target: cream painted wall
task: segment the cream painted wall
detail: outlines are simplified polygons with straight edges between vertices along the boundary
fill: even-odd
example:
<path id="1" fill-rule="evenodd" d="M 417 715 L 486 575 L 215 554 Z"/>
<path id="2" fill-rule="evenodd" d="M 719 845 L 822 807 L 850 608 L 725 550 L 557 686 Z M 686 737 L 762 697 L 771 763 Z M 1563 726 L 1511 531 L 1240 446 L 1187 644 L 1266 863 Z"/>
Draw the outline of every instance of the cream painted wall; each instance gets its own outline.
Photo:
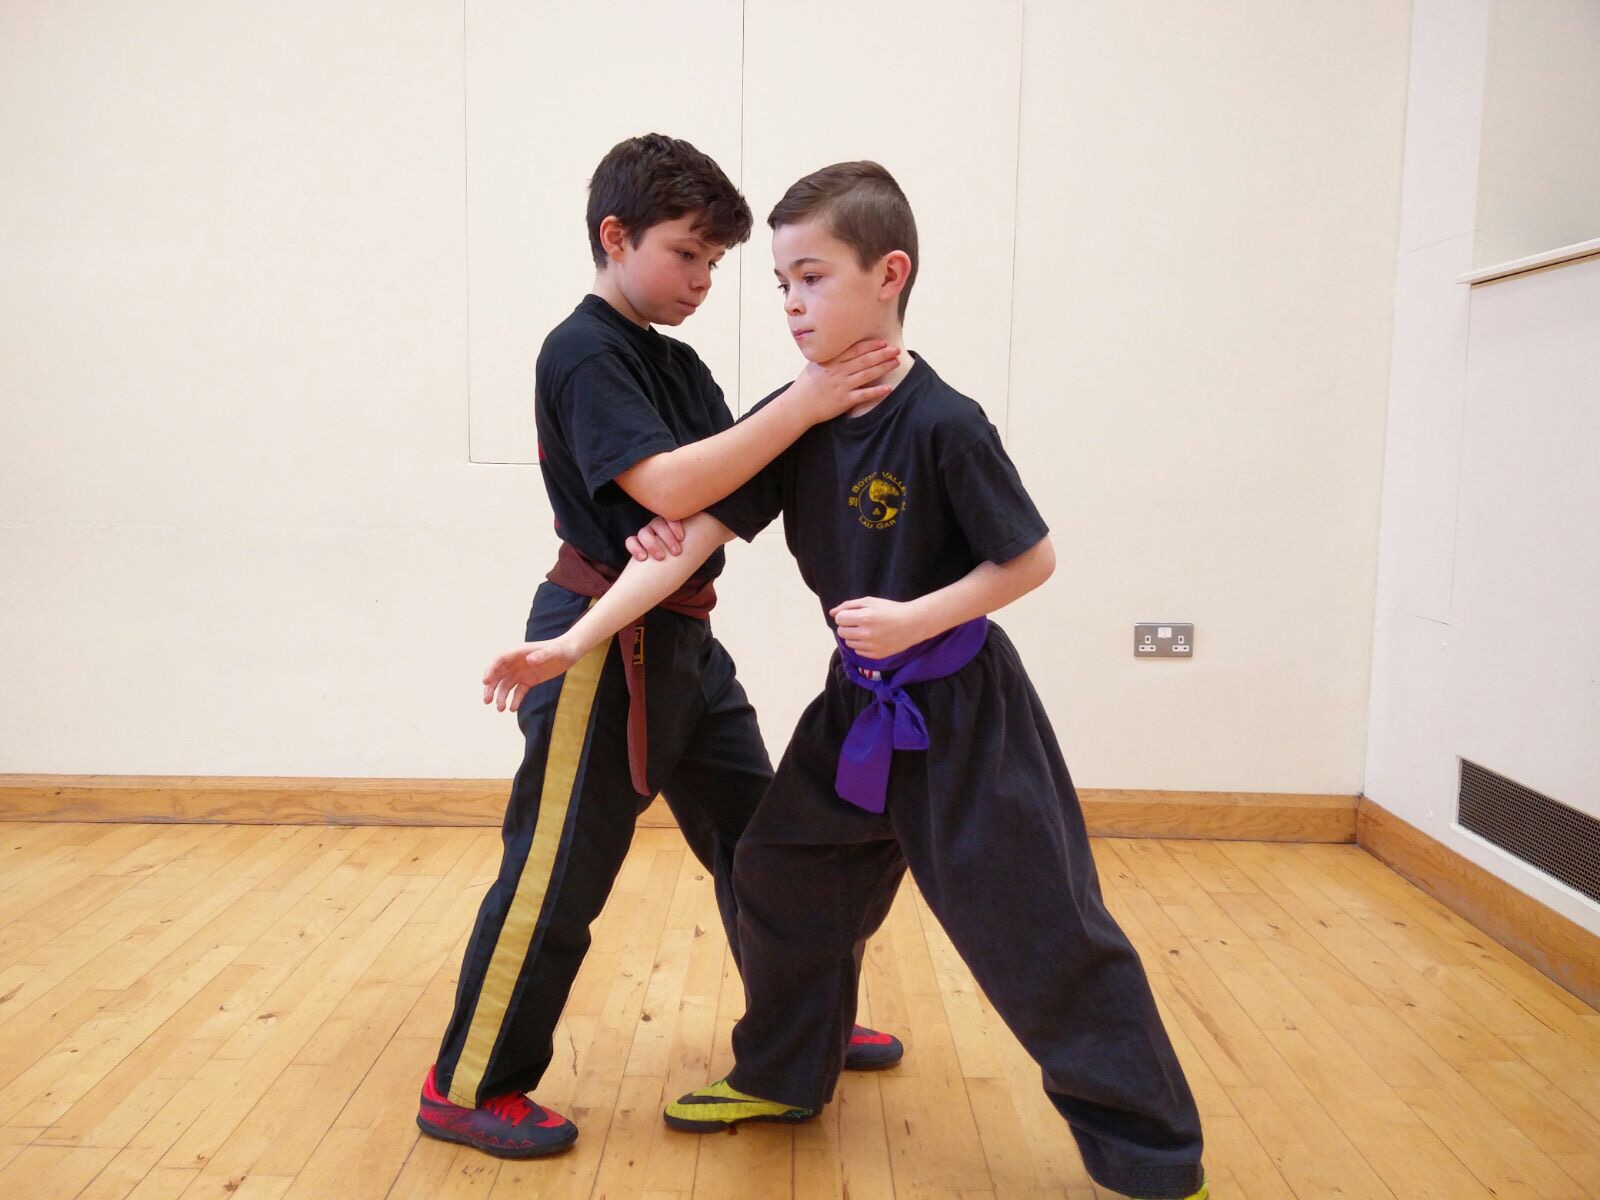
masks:
<path id="1" fill-rule="evenodd" d="M 1491 266 L 1600 237 L 1600 0 L 1496 0 L 1491 4 L 1485 72 L 1475 267 Z"/>
<path id="2" fill-rule="evenodd" d="M 1357 793 L 1362 775 L 1378 501 L 1406 79 L 1407 5 L 1378 0 L 1358 4 L 1034 5 L 1027 9 L 1009 444 L 1054 531 L 1060 566 L 1049 588 L 1026 599 L 1010 619 L 1081 784 L 1116 787 Z M 1155 618 L 1197 623 L 1193 662 L 1133 659 L 1133 622 Z"/>
<path id="3" fill-rule="evenodd" d="M 1459 759 L 1465 757 L 1591 815 L 1600 816 L 1600 647 L 1592 616 L 1600 586 L 1600 539 L 1592 527 L 1600 496 L 1591 456 L 1600 436 L 1594 379 L 1600 378 L 1600 258 L 1467 288 L 1456 280 L 1472 268 L 1479 192 L 1479 135 L 1491 0 L 1418 0 L 1415 10 L 1383 499 L 1366 795 L 1419 829 L 1587 928 L 1600 932 L 1600 907 L 1455 825 Z"/>
<path id="4" fill-rule="evenodd" d="M 461 5 L 308 0 L 262 7 L 183 3 L 77 6 L 19 2 L 0 6 L 0 680 L 0 770 L 198 774 L 476 775 L 510 771 L 506 732 L 474 707 L 474 679 L 491 644 L 518 635 L 539 563 L 527 550 L 543 501 L 533 472 L 468 464 Z"/>
<path id="5" fill-rule="evenodd" d="M 518 757 L 511 723 L 476 706 L 474 681 L 488 653 L 515 635 L 554 546 L 535 469 L 469 462 L 475 337 L 517 338 L 515 327 L 469 327 L 467 298 L 483 285 L 516 296 L 516 272 L 468 254 L 473 95 L 461 5 L 337 2 L 254 10 L 176 3 L 94 11 L 18 3 L 0 9 L 0 670 L 0 771 L 504 776 Z M 1208 8 L 1026 3 L 1019 10 L 1018 112 L 993 137 L 1015 144 L 1014 263 L 966 297 L 975 327 L 1010 309 L 1003 391 L 976 366 L 963 382 L 993 411 L 1054 532 L 1062 565 L 1051 585 L 1001 617 L 1022 648 L 1083 785 L 1355 792 L 1361 785 L 1408 31 L 1403 3 L 1306 7 L 1238 2 Z M 774 533 L 734 556 L 717 625 L 738 659 L 776 751 L 821 675 L 826 636 Z M 911 179 L 938 163 L 957 196 L 977 186 L 936 128 L 915 128 L 875 153 Z M 1197 621 L 1199 657 L 1189 664 L 1134 660 L 1130 625 L 1147 616 Z M 942 364 L 973 352 L 929 302 L 927 323 L 914 306 L 907 341 Z M 920 206 L 948 254 L 992 255 L 941 196 Z M 804 95 L 746 84 L 747 124 L 783 130 Z M 1006 67 L 917 82 L 981 103 Z M 563 171 L 577 173 L 585 107 L 560 110 Z M 571 301 L 585 290 L 580 195 L 571 214 Z M 508 192 L 528 187 L 525 166 L 492 162 Z M 858 18 L 851 35 L 867 47 L 889 36 Z M 618 130 L 596 121 L 595 159 Z M 660 110 L 641 105 L 638 128 L 658 126 Z"/>

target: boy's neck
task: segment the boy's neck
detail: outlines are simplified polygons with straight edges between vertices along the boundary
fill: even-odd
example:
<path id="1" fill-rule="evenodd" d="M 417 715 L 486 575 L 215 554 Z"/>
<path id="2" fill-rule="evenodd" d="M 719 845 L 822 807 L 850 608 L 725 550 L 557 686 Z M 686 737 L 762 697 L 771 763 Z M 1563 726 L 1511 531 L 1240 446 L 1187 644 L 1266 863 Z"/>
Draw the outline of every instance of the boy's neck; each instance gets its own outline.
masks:
<path id="1" fill-rule="evenodd" d="M 905 347 L 903 330 L 897 321 L 889 327 L 876 333 L 865 335 L 863 339 L 873 337 L 885 340 L 892 346 L 902 347 L 901 361 L 892 371 L 877 381 L 878 385 L 887 385 L 895 389 L 905 379 L 915 365 L 915 361 Z M 893 391 L 878 400 L 872 400 L 848 410 L 847 419 L 864 416 L 893 395 Z"/>
<path id="2" fill-rule="evenodd" d="M 629 321 L 643 328 L 650 328 L 650 323 L 637 313 L 619 288 L 607 269 L 597 270 L 594 284 L 590 292 L 598 296 Z"/>

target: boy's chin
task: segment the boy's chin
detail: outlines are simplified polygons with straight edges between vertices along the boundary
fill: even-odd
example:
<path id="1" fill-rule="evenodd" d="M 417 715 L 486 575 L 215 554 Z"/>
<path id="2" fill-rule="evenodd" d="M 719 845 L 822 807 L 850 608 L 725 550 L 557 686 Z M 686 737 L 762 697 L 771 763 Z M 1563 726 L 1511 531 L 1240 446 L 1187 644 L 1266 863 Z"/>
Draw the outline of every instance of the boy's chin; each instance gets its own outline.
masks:
<path id="1" fill-rule="evenodd" d="M 809 362 L 821 364 L 826 363 L 839 354 L 842 348 L 818 344 L 814 335 L 797 346 L 804 358 Z"/>

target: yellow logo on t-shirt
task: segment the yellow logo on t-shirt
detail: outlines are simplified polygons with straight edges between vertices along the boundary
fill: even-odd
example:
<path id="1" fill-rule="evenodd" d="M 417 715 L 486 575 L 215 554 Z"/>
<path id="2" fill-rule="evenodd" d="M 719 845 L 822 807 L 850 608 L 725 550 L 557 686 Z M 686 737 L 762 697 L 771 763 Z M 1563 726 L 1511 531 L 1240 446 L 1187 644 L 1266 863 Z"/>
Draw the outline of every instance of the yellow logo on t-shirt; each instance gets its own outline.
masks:
<path id="1" fill-rule="evenodd" d="M 857 510 L 857 519 L 865 527 L 871 529 L 885 529 L 893 526 L 905 506 L 905 486 L 902 480 L 887 472 L 875 472 L 853 485 L 848 504 Z"/>

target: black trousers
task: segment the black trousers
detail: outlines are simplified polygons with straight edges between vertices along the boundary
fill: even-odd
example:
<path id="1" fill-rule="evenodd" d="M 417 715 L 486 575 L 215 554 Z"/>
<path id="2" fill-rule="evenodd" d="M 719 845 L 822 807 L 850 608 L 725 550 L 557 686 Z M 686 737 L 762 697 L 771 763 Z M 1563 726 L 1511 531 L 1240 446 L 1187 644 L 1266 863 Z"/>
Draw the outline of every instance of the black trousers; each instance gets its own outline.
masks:
<path id="1" fill-rule="evenodd" d="M 771 1100 L 818 1109 L 832 1097 L 850 1029 L 864 943 L 884 920 L 906 869 L 999 1014 L 1042 1068 L 1044 1089 L 1070 1126 L 1091 1177 L 1108 1188 L 1140 1197 L 1186 1197 L 1203 1183 L 1199 1113 L 1158 1013 L 1140 958 L 1104 905 L 1078 799 L 1046 715 L 1006 634 L 994 624 L 980 655 L 954 675 L 906 689 L 926 716 L 932 744 L 927 752 L 895 752 L 885 814 L 872 815 L 836 797 L 834 783 L 840 745 L 870 695 L 849 681 L 835 654 L 823 693 L 804 711 L 767 797 L 737 849 L 734 877 L 748 1012 L 734 1030 L 734 1088 Z"/>
<path id="2" fill-rule="evenodd" d="M 565 674 L 531 691 L 517 712 L 526 748 L 511 790 L 503 828 L 504 853 L 498 877 L 485 896 L 464 958 L 454 1010 L 436 1062 L 436 1085 L 456 1104 L 473 1107 L 494 1094 L 534 1089 L 552 1059 L 552 1035 L 590 942 L 589 924 L 600 914 L 631 842 L 638 813 L 649 802 L 631 784 L 626 741 L 628 698 L 617 641 L 613 637 Z M 645 619 L 643 646 L 646 666 L 649 784 L 664 795 L 693 853 L 710 871 L 731 949 L 739 962 L 737 904 L 731 884 L 734 849 L 773 776 L 755 714 L 735 676 L 734 663 L 704 622 L 657 609 Z M 591 601 L 547 582 L 538 588 L 527 625 L 527 640 L 547 640 L 570 628 Z"/>

